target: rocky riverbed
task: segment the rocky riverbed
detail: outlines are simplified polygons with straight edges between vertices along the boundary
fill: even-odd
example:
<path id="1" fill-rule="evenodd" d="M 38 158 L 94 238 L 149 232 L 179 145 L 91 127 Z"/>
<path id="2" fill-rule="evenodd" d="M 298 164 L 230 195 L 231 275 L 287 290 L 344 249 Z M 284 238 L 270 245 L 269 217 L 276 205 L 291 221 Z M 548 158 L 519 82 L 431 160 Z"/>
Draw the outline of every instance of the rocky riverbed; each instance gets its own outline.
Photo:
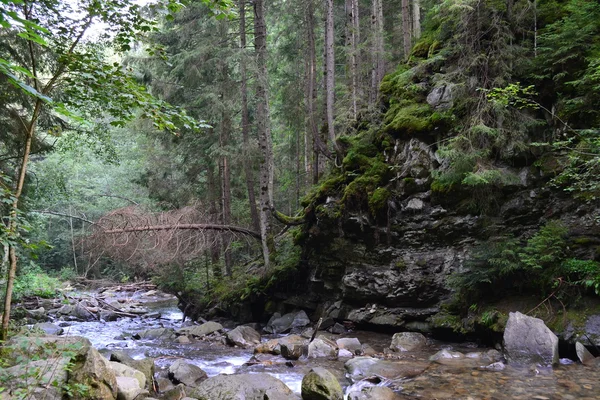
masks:
<path id="1" fill-rule="evenodd" d="M 93 304 L 84 305 L 92 311 L 84 318 L 52 311 L 47 314 L 55 318 L 53 326 L 58 337 L 29 339 L 12 345 L 15 355 L 0 375 L 0 381 L 6 389 L 0 399 L 24 398 L 18 393 L 27 393 L 32 398 L 59 399 L 70 389 L 73 398 L 167 399 L 188 397 L 194 399 L 340 399 L 345 398 L 354 400 L 415 398 L 426 399 L 600 399 L 600 368 L 593 356 L 584 363 L 563 358 L 554 368 L 540 361 L 506 363 L 505 353 L 495 349 L 481 348 L 471 343 L 452 344 L 435 341 L 416 333 L 383 334 L 348 330 L 341 324 L 334 324 L 314 334 L 313 324 L 303 311 L 275 317 L 265 327 L 254 324 L 239 326 L 227 322 L 183 323 L 175 299 L 150 289 L 137 292 L 109 291 L 102 301 L 113 305 L 118 317 L 109 321 L 94 316 Z M 65 357 L 56 344 L 41 353 L 54 355 L 40 368 L 40 361 L 30 358 L 24 365 L 22 350 L 34 348 L 40 342 L 77 344 L 82 349 L 68 350 Z M 72 364 L 55 385 L 55 397 L 42 390 L 44 384 L 35 381 L 32 371 L 62 370 L 68 363 Z M 77 388 L 85 391 L 88 386 L 101 392 L 79 394 L 75 393 Z M 25 385 L 14 378 L 26 374 L 30 383 Z M 98 297 L 97 293 L 84 295 L 85 300 Z M 51 330 L 47 324 L 38 328 Z M 93 376 L 92 382 L 83 378 Z"/>

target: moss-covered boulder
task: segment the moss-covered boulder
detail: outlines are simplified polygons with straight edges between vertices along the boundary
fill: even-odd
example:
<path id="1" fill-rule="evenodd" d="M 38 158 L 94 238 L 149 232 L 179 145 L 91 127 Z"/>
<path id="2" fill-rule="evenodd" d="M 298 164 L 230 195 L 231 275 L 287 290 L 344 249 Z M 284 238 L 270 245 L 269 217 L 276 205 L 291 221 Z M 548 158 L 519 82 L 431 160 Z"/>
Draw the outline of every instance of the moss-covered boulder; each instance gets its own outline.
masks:
<path id="1" fill-rule="evenodd" d="M 328 370 L 324 368 L 318 367 L 313 369 L 302 379 L 301 391 L 303 400 L 343 400 L 343 392 L 340 384 L 336 377 Z"/>

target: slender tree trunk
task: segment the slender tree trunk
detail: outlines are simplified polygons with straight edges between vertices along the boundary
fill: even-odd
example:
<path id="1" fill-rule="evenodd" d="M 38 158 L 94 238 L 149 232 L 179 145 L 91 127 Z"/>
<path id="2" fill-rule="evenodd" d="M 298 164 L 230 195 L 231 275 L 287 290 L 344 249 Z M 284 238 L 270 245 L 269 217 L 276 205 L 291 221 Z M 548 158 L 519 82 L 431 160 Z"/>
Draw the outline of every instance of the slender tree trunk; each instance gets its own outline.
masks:
<path id="1" fill-rule="evenodd" d="M 270 267 L 271 256 L 274 255 L 275 249 L 270 218 L 271 211 L 273 207 L 273 164 L 272 141 L 270 129 L 270 117 L 268 93 L 267 48 L 267 33 L 265 19 L 265 9 L 264 0 L 254 0 L 254 11 L 255 49 L 257 57 L 257 74 L 256 85 L 257 111 L 257 126 L 259 145 L 261 153 L 260 172 L 260 206 L 259 210 L 261 239 L 265 269 Z"/>
<path id="2" fill-rule="evenodd" d="M 24 148 L 20 166 L 17 177 L 17 181 L 9 214 L 8 239 L 9 237 L 9 268 L 6 286 L 3 317 L 2 318 L 2 328 L 0 334 L 0 341 L 5 341 L 8 335 L 11 308 L 12 296 L 17 267 L 17 258 L 15 245 L 18 239 L 18 225 L 17 221 L 19 204 L 20 198 L 23 191 L 26 173 L 37 122 L 42 106 L 41 100 L 37 100 L 32 117 L 27 129 Z"/>
<path id="3" fill-rule="evenodd" d="M 350 76 L 349 82 L 350 84 L 351 106 L 352 114 L 354 120 L 358 119 L 358 81 L 359 61 L 358 46 L 360 39 L 360 21 L 358 5 L 358 0 L 346 0 L 347 26 L 347 44 L 348 60 Z"/>
<path id="4" fill-rule="evenodd" d="M 420 0 L 412 0 L 412 35 L 415 40 L 419 39 L 421 35 L 421 25 L 420 21 L 421 17 L 420 10 Z"/>
<path id="5" fill-rule="evenodd" d="M 407 60 L 410 54 L 411 46 L 411 22 L 410 7 L 409 0 L 402 0 L 401 3 L 402 27 L 403 39 L 404 59 Z"/>
<path id="6" fill-rule="evenodd" d="M 218 186 L 216 183 L 215 174 L 213 165 L 209 164 L 207 166 L 207 182 L 209 197 L 209 211 L 210 219 L 217 222 L 220 218 L 217 203 L 217 199 L 220 197 L 218 191 Z M 213 270 L 213 276 L 221 276 L 221 270 L 217 267 L 220 260 L 220 248 L 218 240 L 214 239 L 210 245 Z"/>
<path id="7" fill-rule="evenodd" d="M 248 105 L 247 72 L 247 63 L 246 50 L 247 46 L 246 29 L 246 0 L 239 0 L 239 6 L 240 28 L 240 44 L 242 55 L 240 62 L 242 117 L 241 115 L 242 132 L 242 136 L 244 148 L 244 158 L 243 158 L 250 211 L 253 230 L 260 231 L 260 225 L 255 192 L 254 170 L 250 155 L 250 136 L 249 132 L 250 124 Z"/>
<path id="8" fill-rule="evenodd" d="M 73 218 L 69 216 L 69 223 L 71 239 L 72 253 L 73 260 L 75 272 L 79 269 L 78 268 L 76 250 L 76 245 L 74 235 Z M 73 206 L 69 205 L 69 214 L 72 215 L 72 207 Z"/>
<path id="9" fill-rule="evenodd" d="M 317 95 L 317 67 L 315 38 L 314 9 L 314 0 L 307 0 L 305 12 L 307 48 L 306 76 L 306 92 L 305 94 L 306 100 L 307 130 L 310 134 L 312 145 L 312 183 L 315 184 L 319 181 L 319 156 L 322 144 L 320 139 L 320 135 L 317 124 L 317 113 L 316 109 Z"/>
<path id="10" fill-rule="evenodd" d="M 375 106 L 379 97 L 379 86 L 383 77 L 385 72 L 384 55 L 384 43 L 383 36 L 384 32 L 383 25 L 383 13 L 382 0 L 372 0 L 372 14 L 371 18 L 372 36 L 371 50 L 372 56 L 371 85 L 371 95 L 370 102 L 372 106 Z"/>
<path id="11" fill-rule="evenodd" d="M 334 122 L 335 81 L 335 60 L 334 37 L 334 5 L 333 0 L 326 0 L 325 38 L 325 87 L 326 95 L 325 97 L 326 111 L 327 135 L 332 149 L 336 150 L 336 140 Z"/>

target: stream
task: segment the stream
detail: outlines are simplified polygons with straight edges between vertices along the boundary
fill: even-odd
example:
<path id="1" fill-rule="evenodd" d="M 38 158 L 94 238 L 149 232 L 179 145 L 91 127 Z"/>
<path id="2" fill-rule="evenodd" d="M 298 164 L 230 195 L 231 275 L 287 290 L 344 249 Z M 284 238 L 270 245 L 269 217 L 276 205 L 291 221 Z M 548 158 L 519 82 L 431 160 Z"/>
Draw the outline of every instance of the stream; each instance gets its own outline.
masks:
<path id="1" fill-rule="evenodd" d="M 183 358 L 203 369 L 209 376 L 238 373 L 269 373 L 285 383 L 299 395 L 303 376 L 316 366 L 325 367 L 334 373 L 347 392 L 352 383 L 345 375 L 344 363 L 349 359 L 332 360 L 326 359 L 302 359 L 290 362 L 281 356 L 261 355 L 258 363 L 248 363 L 253 357 L 253 349 L 242 349 L 228 346 L 218 343 L 199 340 L 186 344 L 162 340 L 135 340 L 131 338 L 132 334 L 154 328 L 181 328 L 182 314 L 173 303 L 146 304 L 154 313 L 154 317 L 122 318 L 113 322 L 62 322 L 66 335 L 87 337 L 97 349 L 106 354 L 114 350 L 123 350 L 136 359 L 151 357 L 156 359 L 157 372 L 165 369 L 177 358 Z M 440 363 L 431 363 L 423 373 L 411 379 L 380 382 L 390 387 L 405 399 L 484 399 L 488 400 L 495 399 L 600 399 L 600 368 L 588 366 L 561 359 L 561 365 L 554 368 L 529 367 L 521 368 L 509 366 L 499 371 L 485 369 L 475 360 L 466 357 L 458 360 L 444 360 Z M 464 354 L 488 350 L 469 343 L 458 344 L 432 341 L 425 351 L 394 353 L 393 359 L 428 363 L 429 357 L 441 349 L 459 351 Z M 341 337 L 356 337 L 363 343 L 367 343 L 383 357 L 384 349 L 391 344 L 391 335 L 357 331 L 341 335 L 330 335 L 335 339 Z M 263 336 L 263 341 L 277 337 L 273 335 Z M 353 388 L 367 383 L 359 382 Z"/>

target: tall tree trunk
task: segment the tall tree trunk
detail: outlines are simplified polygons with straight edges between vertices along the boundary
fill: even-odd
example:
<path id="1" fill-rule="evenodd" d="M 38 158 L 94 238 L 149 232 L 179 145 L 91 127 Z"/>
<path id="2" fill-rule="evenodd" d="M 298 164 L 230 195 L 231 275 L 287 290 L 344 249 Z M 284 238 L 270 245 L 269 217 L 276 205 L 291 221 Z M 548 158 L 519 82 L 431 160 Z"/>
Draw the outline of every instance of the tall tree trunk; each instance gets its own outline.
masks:
<path id="1" fill-rule="evenodd" d="M 30 123 L 27 128 L 22 158 L 17 177 L 17 182 L 13 196 L 9 214 L 8 234 L 9 244 L 9 267 L 7 279 L 2 322 L 2 328 L 0 332 L 0 341 L 7 340 L 10 317 L 12 296 L 16 274 L 17 266 L 16 243 L 18 239 L 18 222 L 17 222 L 19 203 L 24 186 L 25 178 L 33 140 L 35 133 L 38 118 L 41 111 L 42 104 L 41 100 L 37 100 Z"/>
<path id="2" fill-rule="evenodd" d="M 409 0 L 402 0 L 401 3 L 402 27 L 403 37 L 403 41 L 404 57 L 405 61 L 409 57 L 412 45 L 411 44 L 411 20 L 410 7 Z"/>
<path id="3" fill-rule="evenodd" d="M 317 113 L 316 109 L 317 95 L 317 69 L 314 15 L 314 0 L 307 0 L 305 10 L 306 32 L 307 45 L 306 76 L 306 85 L 305 98 L 307 121 L 307 137 L 310 137 L 312 144 L 312 183 L 317 184 L 319 177 L 319 161 L 321 140 L 317 124 Z"/>
<path id="4" fill-rule="evenodd" d="M 217 201 L 220 197 L 215 177 L 214 167 L 210 162 L 207 166 L 207 183 L 209 202 L 209 213 L 211 221 L 219 221 L 220 218 L 219 213 L 219 208 L 217 205 Z M 221 270 L 218 267 L 220 259 L 220 242 L 213 236 L 210 245 L 211 254 L 213 270 L 213 276 L 222 276 Z"/>
<path id="5" fill-rule="evenodd" d="M 270 115 L 268 93 L 267 48 L 267 33 L 265 19 L 265 9 L 264 0 L 254 0 L 254 25 L 255 47 L 257 58 L 256 96 L 257 100 L 257 126 L 259 145 L 261 153 L 260 170 L 260 206 L 259 210 L 261 239 L 265 269 L 270 267 L 271 256 L 275 253 L 274 241 L 270 219 L 270 215 L 273 208 L 273 162 L 272 141 L 270 129 Z"/>
<path id="6" fill-rule="evenodd" d="M 335 60 L 334 37 L 334 5 L 333 0 L 326 0 L 325 38 L 325 88 L 326 94 L 325 98 L 326 112 L 327 134 L 329 143 L 332 149 L 336 150 L 336 142 L 334 122 L 335 81 Z"/>
<path id="7" fill-rule="evenodd" d="M 243 159 L 246 181 L 252 226 L 254 230 L 259 231 L 260 225 L 255 192 L 255 184 L 253 171 L 253 164 L 250 157 L 250 136 L 249 132 L 250 124 L 248 105 L 247 74 L 247 63 L 246 50 L 247 46 L 246 29 L 246 0 L 239 0 L 240 31 L 240 44 L 242 55 L 240 62 L 242 117 L 241 115 L 242 132 L 242 136 L 244 148 L 244 155 Z"/>
<path id="8" fill-rule="evenodd" d="M 350 86 L 351 104 L 352 115 L 354 120 L 356 120 L 358 116 L 358 81 L 359 61 L 358 46 L 360 39 L 360 21 L 358 4 L 358 0 L 346 0 L 346 8 L 347 18 L 346 22 L 347 26 L 347 48 L 350 77 L 349 82 Z"/>
<path id="9" fill-rule="evenodd" d="M 412 0 L 412 35 L 414 39 L 414 40 L 418 40 L 420 38 L 421 34 L 421 25 L 420 21 L 421 17 L 420 10 L 420 0 Z"/>
<path id="10" fill-rule="evenodd" d="M 383 37 L 384 33 L 384 25 L 382 0 L 372 0 L 372 14 L 371 18 L 372 34 L 371 52 L 373 57 L 372 61 L 371 82 L 371 95 L 370 102 L 372 106 L 375 106 L 379 97 L 379 87 L 385 73 L 384 52 L 384 41 Z"/>

